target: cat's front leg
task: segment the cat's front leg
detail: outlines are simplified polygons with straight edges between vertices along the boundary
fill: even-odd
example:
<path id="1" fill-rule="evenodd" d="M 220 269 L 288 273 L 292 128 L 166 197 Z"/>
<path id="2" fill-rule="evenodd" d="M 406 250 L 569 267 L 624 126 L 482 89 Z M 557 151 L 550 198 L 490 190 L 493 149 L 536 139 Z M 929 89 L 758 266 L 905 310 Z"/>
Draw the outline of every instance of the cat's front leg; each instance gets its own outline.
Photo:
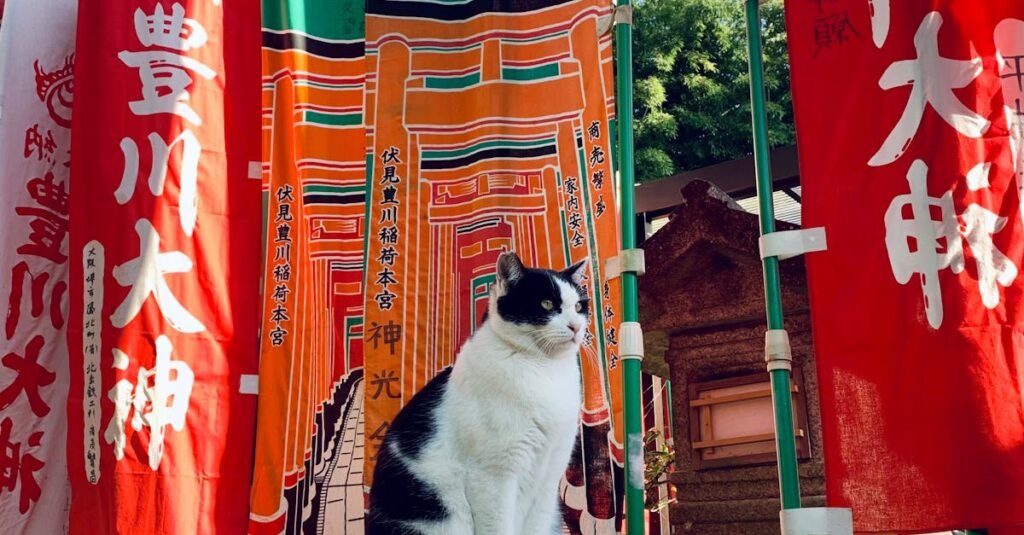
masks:
<path id="1" fill-rule="evenodd" d="M 535 500 L 527 515 L 522 533 L 527 534 L 543 535 L 560 534 L 562 530 L 561 506 L 556 492 L 544 493 Z"/>
<path id="2" fill-rule="evenodd" d="M 475 535 L 519 535 L 515 528 L 516 492 L 518 485 L 514 475 L 510 473 L 495 473 L 482 472 L 468 476 L 466 490 L 473 521 L 473 530 Z"/>

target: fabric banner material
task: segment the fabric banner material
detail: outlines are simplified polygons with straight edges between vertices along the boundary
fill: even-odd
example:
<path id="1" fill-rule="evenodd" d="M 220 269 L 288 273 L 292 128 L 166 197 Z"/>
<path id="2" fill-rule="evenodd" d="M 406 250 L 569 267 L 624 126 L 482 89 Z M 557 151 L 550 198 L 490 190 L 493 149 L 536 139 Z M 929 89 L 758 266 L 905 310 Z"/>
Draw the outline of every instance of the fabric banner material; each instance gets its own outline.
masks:
<path id="1" fill-rule="evenodd" d="M 1024 238 L 1021 214 L 1024 184 L 1024 5 L 1018 0 L 961 1 L 788 0 L 787 19 L 806 227 L 826 227 L 829 249 L 807 257 L 823 420 L 828 502 L 835 506 L 851 506 L 857 532 L 924 531 L 957 528 L 996 528 L 1024 524 L 1024 300 Z"/>
<path id="2" fill-rule="evenodd" d="M 561 269 L 585 257 L 592 261 L 585 281 L 595 312 L 580 360 L 585 394 L 579 449 L 559 489 L 567 507 L 566 520 L 573 533 L 613 533 L 619 508 L 615 493 L 622 484 L 621 371 L 617 355 L 619 303 L 617 282 L 605 279 L 603 260 L 619 250 L 609 120 L 614 102 L 611 63 L 610 3 L 601 1 L 545 1 L 395 2 L 367 1 L 366 38 L 366 107 L 369 208 L 365 314 L 366 391 L 366 484 L 371 485 L 375 454 L 394 414 L 439 371 L 452 364 L 459 346 L 482 321 L 497 256 L 504 250 L 515 250 L 528 265 Z"/>
<path id="3" fill-rule="evenodd" d="M 68 406 L 68 463 L 72 486 L 71 533 L 241 533 L 246 529 L 257 397 L 250 393 L 257 371 L 259 227 L 259 13 L 244 3 L 155 1 L 113 2 L 86 0 L 79 11 L 72 169 L 80 184 L 72 198 L 70 258 L 71 311 L 68 322 L 72 382 Z"/>
<path id="4" fill-rule="evenodd" d="M 266 219 L 261 345 L 259 417 L 249 533 L 357 535 L 363 533 L 364 501 L 362 483 L 363 458 L 362 371 L 363 258 L 366 228 L 364 94 L 363 0 L 334 0 L 319 2 L 263 2 L 263 181 Z"/>
<path id="5" fill-rule="evenodd" d="M 65 326 L 67 321 L 70 135 L 73 60 L 75 41 L 77 0 L 51 1 L 44 10 L 31 1 L 16 0 L 0 5 L 5 23 L 0 31 L 0 163 L 0 212 L 9 217 L 0 228 L 0 301 L 6 311 L 0 335 L 0 534 L 64 533 L 68 519 L 69 488 L 65 450 L 67 423 L 65 407 L 69 381 Z"/>

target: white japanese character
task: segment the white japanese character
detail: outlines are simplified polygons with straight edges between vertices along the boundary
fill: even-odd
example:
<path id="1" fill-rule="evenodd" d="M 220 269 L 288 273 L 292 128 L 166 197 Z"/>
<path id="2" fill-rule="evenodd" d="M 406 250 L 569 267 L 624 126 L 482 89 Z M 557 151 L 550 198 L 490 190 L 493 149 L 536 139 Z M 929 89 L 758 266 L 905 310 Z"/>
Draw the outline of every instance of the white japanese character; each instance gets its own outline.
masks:
<path id="1" fill-rule="evenodd" d="M 890 0 L 868 0 L 872 31 L 873 41 L 877 48 L 882 48 L 887 38 L 890 27 Z"/>
<path id="2" fill-rule="evenodd" d="M 947 268 L 957 275 L 965 270 L 965 259 L 961 240 L 965 239 L 973 254 L 978 271 L 978 282 L 983 304 L 991 310 L 1000 302 L 997 283 L 1006 287 L 1016 278 L 1017 268 L 993 243 L 992 236 L 1005 226 L 1006 219 L 976 204 L 969 205 L 960 216 L 963 221 L 963 229 L 957 216 L 950 191 L 938 198 L 929 196 L 927 189 L 927 166 L 922 160 L 915 160 L 907 175 L 911 193 L 895 196 L 884 215 L 886 233 L 885 242 L 893 276 L 898 283 L 907 284 L 914 274 L 919 274 L 928 323 L 936 329 L 941 326 L 943 318 L 943 300 L 938 278 L 939 271 Z M 968 186 L 973 190 L 987 187 L 988 164 L 980 164 L 968 174 Z M 938 208 L 939 219 L 934 218 L 931 208 Z M 904 210 L 910 207 L 910 218 L 904 217 Z"/>
<path id="3" fill-rule="evenodd" d="M 147 47 L 158 46 L 185 51 L 194 48 L 199 48 L 207 42 L 207 32 L 196 20 L 184 17 L 185 9 L 180 3 L 173 3 L 171 9 L 171 15 L 166 15 L 163 6 L 158 3 L 153 15 L 147 15 L 141 8 L 137 8 L 134 14 L 135 31 L 140 43 Z"/>
<path id="4" fill-rule="evenodd" d="M 184 118 L 197 126 L 202 123 L 201 119 L 187 103 L 190 98 L 187 88 L 193 83 L 193 79 L 188 73 L 188 69 L 207 79 L 212 79 L 217 73 L 197 60 L 170 52 L 160 51 L 136 52 L 122 51 L 117 55 L 125 65 L 139 69 L 139 74 L 142 84 L 142 100 L 128 102 L 130 109 L 135 115 L 151 115 L 163 113 L 171 113 Z"/>
<path id="5" fill-rule="evenodd" d="M 163 316 L 172 328 L 185 333 L 194 333 L 206 330 L 205 326 L 184 308 L 171 291 L 164 277 L 167 273 L 185 273 L 191 271 L 193 263 L 186 255 L 178 251 L 159 253 L 160 238 L 153 226 L 147 219 L 143 218 L 137 221 L 135 228 L 140 240 L 140 256 L 113 268 L 112 273 L 116 281 L 122 286 L 131 287 L 130 291 L 111 316 L 111 322 L 116 328 L 124 327 L 138 314 L 147 298 L 153 296 Z"/>
<path id="6" fill-rule="evenodd" d="M 167 335 L 160 335 L 155 342 L 155 362 L 152 369 L 139 368 L 137 381 L 134 386 L 126 379 L 120 379 L 108 393 L 108 397 L 115 403 L 115 412 L 108 424 L 104 436 L 106 441 L 114 445 L 115 459 L 123 459 L 126 440 L 125 425 L 132 410 L 132 428 L 139 432 L 144 426 L 149 428 L 148 460 L 150 468 L 156 472 L 163 457 L 165 428 L 169 424 L 176 432 L 184 429 L 195 375 L 186 362 L 170 360 L 173 347 Z M 126 369 L 128 357 L 115 347 L 115 368 Z"/>
<path id="7" fill-rule="evenodd" d="M 199 158 L 202 149 L 196 136 L 186 128 L 168 145 L 158 133 L 149 133 L 148 138 L 152 153 L 151 166 L 148 182 L 151 193 L 155 196 L 162 195 L 168 169 L 170 152 L 176 143 L 182 142 L 182 154 L 176 174 L 179 178 L 179 215 L 181 226 L 187 236 L 192 236 L 197 218 L 197 182 Z M 114 195 L 118 203 L 124 205 L 133 198 L 138 178 L 139 166 L 139 153 L 137 145 L 133 139 L 126 137 L 121 140 L 120 145 L 125 160 L 125 164 L 121 181 Z"/>
<path id="8" fill-rule="evenodd" d="M 917 59 L 896 61 L 886 69 L 879 81 L 879 86 L 885 90 L 908 85 L 912 86 L 907 105 L 896 125 L 878 150 L 867 163 L 872 166 L 882 166 L 892 163 L 902 156 L 916 134 L 926 108 L 929 104 L 947 123 L 963 135 L 973 138 L 980 138 L 989 128 L 990 122 L 963 104 L 953 93 L 953 89 L 966 88 L 982 71 L 982 59 L 956 60 L 940 57 L 938 43 L 938 33 L 943 21 L 939 12 L 931 12 L 925 16 L 914 37 Z"/>
<path id="9" fill-rule="evenodd" d="M 1010 145 L 1019 197 L 1024 209 L 1024 21 L 1017 19 L 1005 19 L 996 26 L 994 36 L 1000 73 L 1004 106 L 1010 138 Z"/>

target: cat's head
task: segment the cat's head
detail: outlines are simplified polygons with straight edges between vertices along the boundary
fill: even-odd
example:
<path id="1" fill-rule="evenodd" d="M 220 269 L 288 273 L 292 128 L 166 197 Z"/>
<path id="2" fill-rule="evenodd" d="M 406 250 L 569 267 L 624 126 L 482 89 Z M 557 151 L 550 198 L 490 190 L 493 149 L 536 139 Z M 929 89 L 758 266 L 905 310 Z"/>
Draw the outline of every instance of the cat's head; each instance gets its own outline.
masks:
<path id="1" fill-rule="evenodd" d="M 515 253 L 506 252 L 499 257 L 496 268 L 497 280 L 492 289 L 488 316 L 495 330 L 509 340 L 552 357 L 575 353 L 585 336 L 589 322 L 590 310 L 589 298 L 579 284 L 585 273 L 586 259 L 562 271 L 558 271 L 525 267 Z"/>

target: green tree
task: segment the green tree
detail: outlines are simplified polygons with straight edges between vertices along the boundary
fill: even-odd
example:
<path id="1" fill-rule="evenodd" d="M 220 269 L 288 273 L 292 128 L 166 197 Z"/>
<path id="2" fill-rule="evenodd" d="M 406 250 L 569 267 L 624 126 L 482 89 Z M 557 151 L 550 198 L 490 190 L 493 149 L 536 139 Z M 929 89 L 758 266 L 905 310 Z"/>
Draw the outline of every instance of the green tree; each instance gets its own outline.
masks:
<path id="1" fill-rule="evenodd" d="M 643 183 L 682 171 L 742 157 L 751 153 L 750 114 L 744 2 L 740 0 L 637 0 L 634 10 L 635 138 L 636 178 Z M 793 143 L 794 137 L 783 8 L 781 0 L 772 0 L 762 4 L 762 37 L 764 45 L 765 81 L 770 145 L 775 146 Z"/>

